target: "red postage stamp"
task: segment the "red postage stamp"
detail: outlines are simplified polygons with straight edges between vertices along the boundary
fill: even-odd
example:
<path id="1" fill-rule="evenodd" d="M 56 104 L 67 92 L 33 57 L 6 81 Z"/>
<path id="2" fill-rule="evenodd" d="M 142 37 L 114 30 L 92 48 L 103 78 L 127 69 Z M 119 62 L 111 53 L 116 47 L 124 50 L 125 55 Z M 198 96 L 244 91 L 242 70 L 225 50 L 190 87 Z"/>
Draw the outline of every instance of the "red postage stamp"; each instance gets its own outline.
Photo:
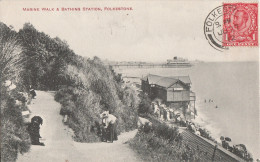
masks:
<path id="1" fill-rule="evenodd" d="M 223 46 L 258 46 L 258 22 L 257 24 L 258 18 L 258 4 L 256 3 L 224 3 L 223 6 L 223 38 L 222 43 L 223 41 Z"/>

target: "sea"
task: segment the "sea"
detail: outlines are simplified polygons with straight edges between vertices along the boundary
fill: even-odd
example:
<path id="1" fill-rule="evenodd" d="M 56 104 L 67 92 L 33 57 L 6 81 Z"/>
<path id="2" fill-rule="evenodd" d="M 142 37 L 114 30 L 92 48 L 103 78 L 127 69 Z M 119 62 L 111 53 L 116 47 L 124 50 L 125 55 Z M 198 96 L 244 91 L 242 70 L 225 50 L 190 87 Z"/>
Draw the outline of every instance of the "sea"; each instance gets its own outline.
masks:
<path id="1" fill-rule="evenodd" d="M 247 148 L 252 154 L 254 159 L 260 159 L 260 141 L 259 110 L 259 62 L 204 62 L 202 63 L 198 63 L 189 68 L 115 68 L 116 72 L 120 73 L 124 76 L 131 77 L 143 77 L 149 74 L 153 74 L 163 76 L 189 76 L 192 83 L 191 87 L 192 91 L 196 93 L 196 108 L 198 112 L 198 116 L 195 120 L 210 131 L 212 136 L 218 141 L 219 141 L 220 136 L 229 137 L 231 138 L 233 144 L 245 144 Z M 212 103 L 208 101 L 212 99 Z"/>

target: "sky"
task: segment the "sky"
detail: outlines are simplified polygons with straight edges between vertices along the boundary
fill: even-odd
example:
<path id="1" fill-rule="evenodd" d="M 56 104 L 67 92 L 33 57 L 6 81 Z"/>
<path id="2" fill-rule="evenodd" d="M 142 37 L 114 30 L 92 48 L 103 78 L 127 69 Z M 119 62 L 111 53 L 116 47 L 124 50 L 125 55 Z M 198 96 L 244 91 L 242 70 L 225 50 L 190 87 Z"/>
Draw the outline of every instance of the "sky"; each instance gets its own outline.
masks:
<path id="1" fill-rule="evenodd" d="M 0 20 L 7 25 L 12 25 L 16 31 L 22 28 L 24 23 L 29 22 L 38 30 L 43 32 L 53 37 L 57 36 L 63 40 L 67 41 L 71 49 L 77 54 L 87 57 L 99 56 L 102 59 L 107 59 L 113 61 L 134 61 L 163 62 L 176 56 L 186 58 L 190 60 L 215 61 L 258 61 L 258 47 L 234 47 L 224 52 L 219 52 L 210 46 L 204 35 L 204 22 L 208 14 L 215 8 L 223 3 L 219 1 L 211 1 L 185 0 L 183 1 L 102 1 L 63 1 L 62 3 L 58 1 L 0 1 Z M 105 7 L 132 7 L 133 11 L 82 11 L 78 12 L 66 11 L 44 11 L 32 12 L 27 11 L 23 11 L 23 8 L 44 8 L 59 8 L 64 7 L 68 8 L 79 7 L 99 7 L 103 9 Z"/>

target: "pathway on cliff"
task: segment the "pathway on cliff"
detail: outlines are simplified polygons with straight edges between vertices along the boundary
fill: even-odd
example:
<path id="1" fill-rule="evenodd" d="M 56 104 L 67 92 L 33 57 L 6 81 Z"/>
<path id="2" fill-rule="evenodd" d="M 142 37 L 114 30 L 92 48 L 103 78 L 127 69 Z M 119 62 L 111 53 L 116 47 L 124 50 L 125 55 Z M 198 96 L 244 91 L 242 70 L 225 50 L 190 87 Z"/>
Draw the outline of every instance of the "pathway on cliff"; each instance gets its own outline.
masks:
<path id="1" fill-rule="evenodd" d="M 74 141 L 71 136 L 71 131 L 62 122 L 62 116 L 59 115 L 60 108 L 60 104 L 54 100 L 54 93 L 50 92 L 37 91 L 37 98 L 33 100 L 29 110 L 33 111 L 31 116 L 40 115 L 43 119 L 43 125 L 41 126 L 40 133 L 42 137 L 41 142 L 45 142 L 45 146 L 38 146 L 32 145 L 30 152 L 23 155 L 19 155 L 17 162 L 79 162 L 104 162 L 102 161 L 111 162 L 130 162 L 141 161 L 135 153 L 130 149 L 128 145 L 123 143 L 135 136 L 137 130 L 125 133 L 119 136 L 119 140 L 112 143 L 78 143 Z"/>

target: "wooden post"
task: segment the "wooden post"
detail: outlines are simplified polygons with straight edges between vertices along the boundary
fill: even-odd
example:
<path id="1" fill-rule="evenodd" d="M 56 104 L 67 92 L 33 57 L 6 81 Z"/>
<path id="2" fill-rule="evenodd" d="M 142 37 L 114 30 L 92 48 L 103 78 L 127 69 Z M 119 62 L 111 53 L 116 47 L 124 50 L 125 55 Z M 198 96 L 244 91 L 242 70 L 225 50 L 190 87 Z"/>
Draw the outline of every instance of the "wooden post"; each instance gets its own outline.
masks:
<path id="1" fill-rule="evenodd" d="M 214 151 L 212 157 L 212 162 L 214 161 L 214 159 L 217 147 L 217 143 L 214 148 Z"/>
<path id="2" fill-rule="evenodd" d="M 194 120 L 196 115 L 195 112 L 195 99 L 194 101 Z"/>

